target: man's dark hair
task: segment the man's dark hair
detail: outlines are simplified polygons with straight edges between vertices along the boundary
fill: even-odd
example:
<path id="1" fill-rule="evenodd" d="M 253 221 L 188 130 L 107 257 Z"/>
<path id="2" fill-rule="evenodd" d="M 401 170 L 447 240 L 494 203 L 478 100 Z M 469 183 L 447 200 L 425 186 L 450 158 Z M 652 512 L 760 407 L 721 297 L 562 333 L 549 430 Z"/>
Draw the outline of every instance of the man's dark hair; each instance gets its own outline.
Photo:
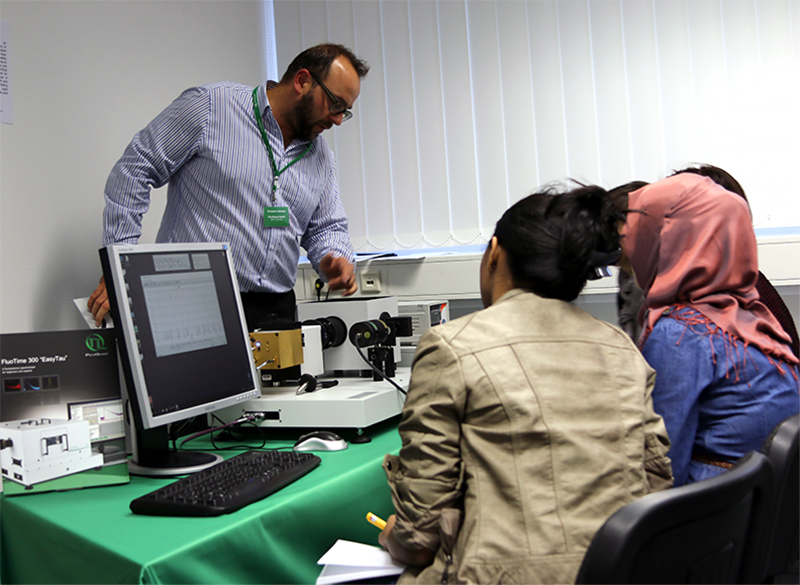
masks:
<path id="1" fill-rule="evenodd" d="M 327 78 L 332 62 L 338 58 L 344 56 L 349 60 L 360 78 L 364 78 L 369 70 L 369 65 L 364 61 L 360 59 L 348 48 L 339 44 L 324 43 L 311 47 L 298 54 L 290 64 L 281 79 L 281 83 L 288 82 L 302 69 L 306 69 L 313 73 L 323 80 Z"/>

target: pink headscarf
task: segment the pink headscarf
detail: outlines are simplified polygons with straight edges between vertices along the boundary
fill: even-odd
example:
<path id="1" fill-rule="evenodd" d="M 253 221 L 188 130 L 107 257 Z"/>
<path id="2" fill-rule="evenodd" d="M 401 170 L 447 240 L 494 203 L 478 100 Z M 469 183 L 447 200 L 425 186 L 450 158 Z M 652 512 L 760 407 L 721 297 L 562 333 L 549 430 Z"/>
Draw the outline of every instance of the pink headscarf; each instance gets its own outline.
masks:
<path id="1" fill-rule="evenodd" d="M 665 309 L 673 305 L 686 305 L 694 308 L 727 333 L 773 357 L 791 364 L 799 363 L 789 347 L 791 341 L 771 312 L 760 301 L 755 286 L 758 275 L 757 246 L 747 203 L 743 198 L 726 190 L 708 178 L 688 173 L 681 173 L 642 188 L 629 194 L 629 213 L 623 232 L 623 244 L 637 279 L 646 297 L 645 331 L 650 331 Z"/>

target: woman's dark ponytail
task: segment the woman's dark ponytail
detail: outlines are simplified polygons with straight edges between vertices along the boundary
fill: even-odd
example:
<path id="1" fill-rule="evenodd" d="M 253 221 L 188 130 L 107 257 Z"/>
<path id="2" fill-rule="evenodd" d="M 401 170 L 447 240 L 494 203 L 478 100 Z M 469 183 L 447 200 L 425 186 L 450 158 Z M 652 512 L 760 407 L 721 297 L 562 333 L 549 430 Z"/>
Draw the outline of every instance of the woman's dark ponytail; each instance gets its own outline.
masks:
<path id="1" fill-rule="evenodd" d="M 547 188 L 523 199 L 507 210 L 496 226 L 495 235 L 508 256 L 511 272 L 516 286 L 529 289 L 541 296 L 569 301 L 574 300 L 601 264 L 615 261 L 620 245 L 619 227 L 625 219 L 625 214 L 616 207 L 604 189 L 596 186 L 582 186 L 562 193 L 555 187 Z"/>

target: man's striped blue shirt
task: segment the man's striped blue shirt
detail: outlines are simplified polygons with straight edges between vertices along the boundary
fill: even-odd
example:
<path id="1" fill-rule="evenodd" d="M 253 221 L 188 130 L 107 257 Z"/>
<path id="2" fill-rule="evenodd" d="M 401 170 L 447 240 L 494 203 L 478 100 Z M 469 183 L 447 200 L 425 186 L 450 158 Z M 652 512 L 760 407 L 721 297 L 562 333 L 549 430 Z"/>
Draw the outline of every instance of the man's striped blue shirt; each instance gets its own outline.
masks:
<path id="1" fill-rule="evenodd" d="M 347 220 L 339 196 L 333 153 L 321 137 L 314 138 L 308 153 L 280 174 L 274 204 L 271 197 L 274 174 L 254 114 L 251 87 L 226 82 L 188 89 L 141 131 L 137 133 L 110 174 L 105 189 L 105 199 L 103 243 L 137 243 L 141 233 L 142 217 L 150 205 L 150 190 L 168 184 L 167 202 L 156 242 L 229 242 L 242 292 L 284 292 L 294 287 L 301 244 L 315 269 L 327 252 L 353 260 L 354 256 L 347 229 Z M 268 104 L 265 85 L 257 89 L 264 124 L 279 170 L 303 153 L 309 142 L 296 139 L 284 150 L 282 134 Z M 289 209 L 289 227 L 264 228 L 263 219 L 266 206 L 283 206 Z"/>

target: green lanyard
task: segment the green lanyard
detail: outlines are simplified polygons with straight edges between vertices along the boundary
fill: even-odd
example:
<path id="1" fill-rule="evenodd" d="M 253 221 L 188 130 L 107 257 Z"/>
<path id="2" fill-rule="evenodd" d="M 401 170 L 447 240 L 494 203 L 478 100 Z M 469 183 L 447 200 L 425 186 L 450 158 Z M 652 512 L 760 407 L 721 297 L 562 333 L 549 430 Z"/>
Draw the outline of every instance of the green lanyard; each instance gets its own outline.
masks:
<path id="1" fill-rule="evenodd" d="M 252 95 L 253 99 L 254 115 L 264 143 L 268 151 L 270 161 L 274 176 L 272 187 L 272 200 L 273 206 L 276 202 L 276 193 L 279 176 L 291 166 L 300 160 L 310 149 L 312 145 L 311 141 L 304 151 L 296 158 L 279 170 L 277 167 L 272 149 L 269 142 L 260 111 L 257 93 L 258 87 L 255 87 Z"/>

